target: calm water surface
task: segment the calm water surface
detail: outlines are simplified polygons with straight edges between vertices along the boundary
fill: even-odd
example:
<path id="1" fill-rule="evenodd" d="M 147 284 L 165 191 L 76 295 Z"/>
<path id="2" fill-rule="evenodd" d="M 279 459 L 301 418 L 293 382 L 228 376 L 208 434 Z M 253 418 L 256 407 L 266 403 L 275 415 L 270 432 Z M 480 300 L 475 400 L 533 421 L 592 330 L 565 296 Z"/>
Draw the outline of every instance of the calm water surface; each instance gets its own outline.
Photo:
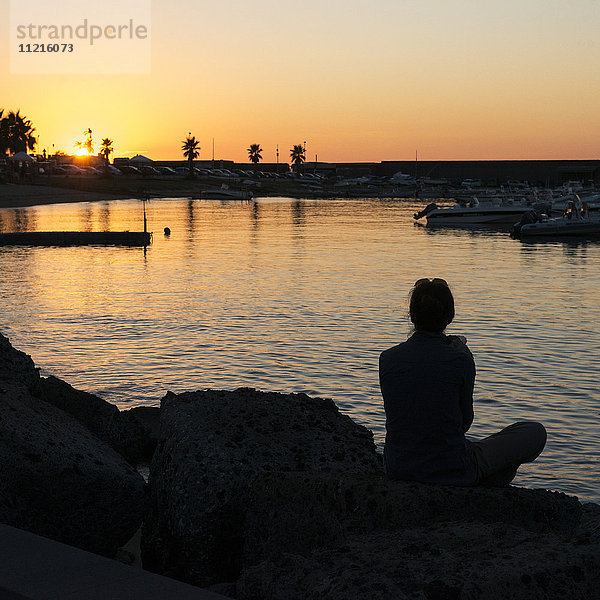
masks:
<path id="1" fill-rule="evenodd" d="M 157 404 L 167 390 L 178 392 L 209 387 L 227 389 L 245 386 L 284 392 L 299 391 L 333 398 L 341 409 L 372 430 L 379 446 L 384 440 L 384 417 L 377 376 L 378 353 L 407 338 L 406 298 L 413 281 L 427 275 L 447 278 L 455 294 L 457 317 L 448 332 L 466 334 L 478 367 L 472 436 L 484 436 L 517 419 L 542 420 L 550 433 L 546 449 L 538 461 L 523 468 L 515 484 L 555 489 L 600 502 L 598 449 L 600 406 L 600 242 L 522 243 L 497 230 L 431 230 L 413 225 L 414 203 L 384 200 L 314 200 L 264 199 L 253 204 L 181 199 L 160 199 L 148 203 L 148 227 L 156 233 L 149 249 L 97 247 L 53 248 L 0 248 L 0 329 L 19 348 L 31 354 L 44 373 L 57 375 L 76 387 L 96 393 L 124 408 Z M 0 230 L 141 229 L 142 203 L 133 200 L 0 210 Z M 173 231 L 168 239 L 161 232 L 166 225 Z"/>

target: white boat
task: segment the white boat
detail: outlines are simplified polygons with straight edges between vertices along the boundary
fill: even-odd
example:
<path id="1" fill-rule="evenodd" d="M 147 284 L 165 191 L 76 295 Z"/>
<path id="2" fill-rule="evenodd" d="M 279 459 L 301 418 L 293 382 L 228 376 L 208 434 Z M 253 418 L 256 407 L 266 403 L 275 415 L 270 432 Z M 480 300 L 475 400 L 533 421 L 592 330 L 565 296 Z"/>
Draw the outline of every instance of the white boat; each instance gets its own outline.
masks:
<path id="1" fill-rule="evenodd" d="M 486 224 L 511 224 L 519 220 L 523 216 L 539 204 L 525 200 L 516 200 L 512 198 L 504 199 L 497 197 L 480 201 L 475 197 L 470 202 L 458 204 L 448 208 L 438 208 L 435 203 L 430 204 L 422 211 L 413 215 L 416 220 L 426 216 L 428 226 Z"/>
<path id="2" fill-rule="evenodd" d="M 230 189 L 225 184 L 220 188 L 209 190 L 205 190 L 201 192 L 200 197 L 203 199 L 212 199 L 235 200 L 252 200 L 254 195 L 252 191 L 246 190 L 234 190 Z"/>
<path id="3" fill-rule="evenodd" d="M 484 185 L 481 179 L 475 179 L 469 178 L 464 180 L 460 183 L 461 187 L 471 189 L 476 188 L 480 188 Z"/>
<path id="4" fill-rule="evenodd" d="M 542 237 L 590 237 L 600 235 L 600 213 L 590 213 L 588 206 L 584 206 L 579 197 L 575 195 L 575 199 L 571 200 L 567 209 L 561 217 L 549 218 L 545 215 L 536 215 L 532 213 L 524 216 L 521 221 L 514 226 L 511 235 L 520 238 L 533 236 Z"/>

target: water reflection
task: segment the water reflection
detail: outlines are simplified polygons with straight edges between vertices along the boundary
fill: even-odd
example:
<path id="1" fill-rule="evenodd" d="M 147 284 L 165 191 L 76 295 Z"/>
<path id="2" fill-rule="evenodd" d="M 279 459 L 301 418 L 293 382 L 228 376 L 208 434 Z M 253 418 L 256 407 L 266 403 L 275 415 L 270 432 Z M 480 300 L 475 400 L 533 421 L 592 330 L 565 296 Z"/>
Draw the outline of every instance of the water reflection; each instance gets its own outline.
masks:
<path id="1" fill-rule="evenodd" d="M 100 229 L 106 231 L 110 231 L 110 202 L 102 202 L 99 206 L 100 213 L 99 218 Z"/>
<path id="2" fill-rule="evenodd" d="M 255 248 L 258 242 L 259 225 L 261 214 L 261 205 L 258 201 L 254 201 L 251 205 L 250 218 L 251 229 L 250 230 L 250 240 Z"/>
<path id="3" fill-rule="evenodd" d="M 524 239 L 520 240 L 522 247 L 524 253 L 528 252 L 534 254 L 544 252 L 546 247 L 550 247 L 554 249 L 560 249 L 565 257 L 572 264 L 576 264 L 579 262 L 585 262 L 589 256 L 594 256 L 594 250 L 600 247 L 600 239 L 590 239 L 578 238 L 561 240 L 540 238 L 535 238 L 531 239 Z"/>
<path id="4" fill-rule="evenodd" d="M 576 267 L 591 260 L 597 260 L 597 251 L 600 247 L 600 243 L 591 241 L 579 240 L 552 241 L 548 240 L 547 242 L 540 241 L 539 243 L 525 243 L 521 240 L 521 253 L 524 258 L 534 260 L 539 260 L 541 256 L 552 257 L 559 251 L 570 266 Z"/>
<path id="5" fill-rule="evenodd" d="M 561 489 L 574 486 L 600 497 L 599 483 L 579 471 L 576 464 L 592 464 L 595 455 L 600 395 L 598 390 L 600 343 L 600 280 L 597 275 L 600 244 L 523 244 L 502 233 L 485 230 L 430 230 L 412 225 L 413 203 L 387 200 L 297 200 L 271 199 L 248 203 L 184 200 L 153 200 L 148 206 L 148 222 L 155 239 L 142 260 L 138 249 L 105 248 L 0 249 L 0 328 L 47 370 L 81 388 L 97 392 L 122 406 L 157 403 L 168 388 L 177 391 L 207 387 L 233 388 L 245 385 L 279 391 L 303 391 L 334 398 L 341 407 L 373 430 L 378 444 L 384 439 L 384 420 L 377 380 L 378 352 L 405 339 L 409 329 L 405 303 L 411 284 L 422 275 L 442 276 L 452 284 L 458 314 L 451 331 L 466 335 L 478 365 L 474 435 L 482 435 L 512 420 L 531 417 L 549 423 L 550 437 L 544 460 L 523 475 L 523 480 L 543 485 L 556 473 L 569 480 Z M 138 200 L 93 205 L 62 205 L 33 209 L 0 211 L 2 228 L 34 224 L 45 229 L 73 229 L 86 220 L 95 228 L 132 229 L 140 225 L 143 214 Z M 161 234 L 166 224 L 173 230 L 169 238 Z"/>
<path id="6" fill-rule="evenodd" d="M 465 236 L 475 237 L 479 236 L 484 237 L 508 237 L 510 233 L 511 227 L 504 224 L 492 225 L 476 224 L 466 225 L 438 226 L 432 227 L 416 221 L 415 225 L 419 230 L 424 231 L 427 235 L 436 236 Z"/>
<path id="7" fill-rule="evenodd" d="M 81 213 L 81 220 L 80 225 L 78 228 L 79 230 L 88 231 L 92 231 L 94 224 L 94 212 L 93 207 L 90 202 L 82 208 Z"/>
<path id="8" fill-rule="evenodd" d="M 0 231 L 8 233 L 9 232 L 20 232 L 35 231 L 37 223 L 37 214 L 35 209 L 28 207 L 30 208 L 18 208 L 4 209 L 0 210 Z"/>
<path id="9" fill-rule="evenodd" d="M 535 236 L 533 237 L 525 237 L 519 240 L 524 246 L 529 246 L 540 247 L 546 245 L 556 245 L 571 248 L 594 246 L 600 245 L 600 239 L 598 236 L 584 237 L 578 237 L 557 239 L 556 237 Z"/>
<path id="10" fill-rule="evenodd" d="M 194 211 L 195 205 L 195 199 L 190 198 L 187 203 L 187 219 L 186 224 L 187 226 L 188 240 L 191 241 L 193 240 L 195 231 L 195 215 Z"/>
<path id="11" fill-rule="evenodd" d="M 292 222 L 295 228 L 300 228 L 304 226 L 305 222 L 305 208 L 303 200 L 297 200 L 292 202 L 291 206 L 292 212 Z"/>
<path id="12" fill-rule="evenodd" d="M 260 215 L 261 206 L 258 202 L 254 202 L 252 205 L 251 216 L 253 229 L 258 230 Z"/>

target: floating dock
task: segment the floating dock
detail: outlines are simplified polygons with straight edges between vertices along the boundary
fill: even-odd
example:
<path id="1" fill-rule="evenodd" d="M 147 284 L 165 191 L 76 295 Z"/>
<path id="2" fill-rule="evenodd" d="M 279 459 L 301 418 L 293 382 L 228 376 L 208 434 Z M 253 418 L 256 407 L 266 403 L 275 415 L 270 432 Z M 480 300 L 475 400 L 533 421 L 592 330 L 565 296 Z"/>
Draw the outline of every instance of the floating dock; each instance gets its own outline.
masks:
<path id="1" fill-rule="evenodd" d="M 144 232 L 124 231 L 118 232 L 108 231 L 90 232 L 68 231 L 56 231 L 54 232 L 26 232 L 0 233 L 0 246 L 13 245 L 42 246 L 69 246 L 92 245 L 148 246 L 152 241 L 152 232 Z"/>

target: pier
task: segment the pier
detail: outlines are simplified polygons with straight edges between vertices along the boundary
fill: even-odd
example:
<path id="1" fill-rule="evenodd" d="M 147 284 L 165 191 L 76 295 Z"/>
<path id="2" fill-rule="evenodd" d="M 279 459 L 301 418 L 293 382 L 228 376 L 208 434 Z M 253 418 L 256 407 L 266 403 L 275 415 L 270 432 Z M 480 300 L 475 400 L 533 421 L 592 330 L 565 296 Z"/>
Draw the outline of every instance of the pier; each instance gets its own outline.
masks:
<path id="1" fill-rule="evenodd" d="M 54 232 L 24 232 L 0 233 L 0 246 L 15 245 L 40 246 L 69 246 L 92 245 L 148 246 L 152 241 L 152 232 L 146 232 L 122 231 L 118 232 L 106 231 L 90 232 L 68 231 L 56 231 Z"/>

